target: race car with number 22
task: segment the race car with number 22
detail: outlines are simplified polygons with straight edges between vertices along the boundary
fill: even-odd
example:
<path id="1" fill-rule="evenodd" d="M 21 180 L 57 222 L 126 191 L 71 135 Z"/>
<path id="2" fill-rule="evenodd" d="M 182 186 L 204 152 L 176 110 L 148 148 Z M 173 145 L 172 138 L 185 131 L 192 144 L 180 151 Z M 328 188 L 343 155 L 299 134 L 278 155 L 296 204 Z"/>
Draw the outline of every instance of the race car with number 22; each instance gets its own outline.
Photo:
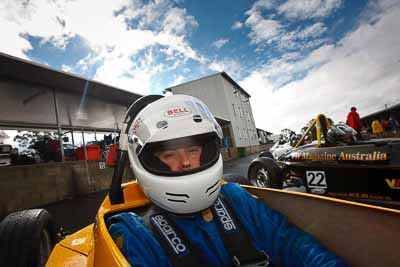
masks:
<path id="1" fill-rule="evenodd" d="M 400 139 L 384 139 L 364 141 L 359 141 L 346 145 L 332 145 L 324 143 L 321 135 L 326 141 L 327 127 L 328 123 L 325 116 L 321 114 L 315 120 L 303 137 L 312 130 L 312 126 L 317 128 L 317 134 L 318 142 L 299 146 L 303 138 L 299 141 L 297 145 L 276 159 L 271 158 L 271 153 L 260 153 L 260 157 L 252 161 L 248 170 L 248 178 L 252 184 L 261 187 L 266 187 L 282 189 L 284 185 L 293 185 L 298 186 L 303 185 L 308 193 L 323 195 L 348 199 L 391 207 L 395 201 L 400 201 Z"/>

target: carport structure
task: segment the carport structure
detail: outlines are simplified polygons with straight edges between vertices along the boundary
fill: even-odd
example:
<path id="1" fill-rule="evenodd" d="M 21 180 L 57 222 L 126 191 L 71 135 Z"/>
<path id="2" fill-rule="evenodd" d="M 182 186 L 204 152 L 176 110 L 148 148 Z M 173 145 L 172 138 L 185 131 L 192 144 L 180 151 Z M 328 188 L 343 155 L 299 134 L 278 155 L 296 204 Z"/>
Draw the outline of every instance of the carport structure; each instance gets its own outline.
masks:
<path id="1" fill-rule="evenodd" d="M 123 90 L 98 82 L 57 70 L 41 65 L 0 53 L 0 129 L 31 129 L 54 130 L 58 131 L 62 152 L 62 159 L 64 160 L 63 148 L 61 135 L 62 131 L 78 131 L 82 132 L 119 132 L 124 114 L 128 107 L 141 95 Z"/>
<path id="2" fill-rule="evenodd" d="M 395 116 L 393 117 L 398 120 L 400 119 L 400 103 L 387 107 L 386 108 L 367 115 L 362 117 L 361 119 L 365 127 L 366 126 L 371 126 L 372 121 L 376 119 L 380 119 L 382 118 L 387 119 L 391 116 Z"/>

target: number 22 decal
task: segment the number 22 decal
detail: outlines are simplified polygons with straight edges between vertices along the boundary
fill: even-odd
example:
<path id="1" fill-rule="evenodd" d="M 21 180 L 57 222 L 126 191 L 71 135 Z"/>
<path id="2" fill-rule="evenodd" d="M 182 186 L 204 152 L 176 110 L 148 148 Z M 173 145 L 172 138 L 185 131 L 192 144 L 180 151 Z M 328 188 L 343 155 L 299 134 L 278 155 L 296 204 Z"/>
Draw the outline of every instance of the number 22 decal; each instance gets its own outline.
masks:
<path id="1" fill-rule="evenodd" d="M 327 188 L 325 173 L 324 171 L 306 171 L 306 176 L 309 189 L 310 188 Z"/>

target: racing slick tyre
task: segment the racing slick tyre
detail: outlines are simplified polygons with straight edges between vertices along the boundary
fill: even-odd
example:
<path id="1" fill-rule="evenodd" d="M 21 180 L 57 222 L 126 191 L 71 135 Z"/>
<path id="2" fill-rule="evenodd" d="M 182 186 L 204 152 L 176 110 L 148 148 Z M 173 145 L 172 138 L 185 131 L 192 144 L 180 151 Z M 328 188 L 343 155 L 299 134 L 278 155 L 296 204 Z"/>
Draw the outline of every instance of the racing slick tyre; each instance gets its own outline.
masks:
<path id="1" fill-rule="evenodd" d="M 25 210 L 9 214 L 0 224 L 0 266 L 16 266 L 20 267 L 41 266 L 39 267 L 45 266 L 47 260 L 56 241 L 55 227 L 54 226 L 51 215 L 44 209 L 33 209 L 29 210 Z"/>
<path id="2" fill-rule="evenodd" d="M 260 157 L 264 157 L 274 159 L 274 158 L 273 154 L 269 151 L 264 151 L 260 153 L 259 156 Z"/>
<path id="3" fill-rule="evenodd" d="M 283 181 L 280 176 L 280 170 L 274 160 L 270 158 L 259 158 L 256 162 L 252 163 L 248 171 L 248 179 L 252 185 L 259 187 L 263 187 L 279 189 L 283 189 Z"/>
<path id="4" fill-rule="evenodd" d="M 248 185 L 252 185 L 246 177 L 237 174 L 231 173 L 227 173 L 229 174 L 224 174 L 222 175 L 222 179 L 228 182 L 234 182 L 240 184 Z"/>

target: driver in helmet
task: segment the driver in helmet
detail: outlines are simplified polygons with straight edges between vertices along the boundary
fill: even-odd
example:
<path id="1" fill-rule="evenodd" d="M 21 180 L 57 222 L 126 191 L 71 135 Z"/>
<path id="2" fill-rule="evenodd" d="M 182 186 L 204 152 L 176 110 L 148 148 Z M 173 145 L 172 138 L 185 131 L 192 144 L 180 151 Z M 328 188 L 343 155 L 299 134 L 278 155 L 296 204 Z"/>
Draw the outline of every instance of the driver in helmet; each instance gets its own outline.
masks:
<path id="1" fill-rule="evenodd" d="M 175 95 L 161 98 L 147 105 L 136 115 L 129 132 L 128 154 L 133 172 L 145 194 L 154 205 L 142 216 L 128 211 L 114 215 L 107 220 L 110 234 L 128 261 L 133 266 L 347 266 L 343 260 L 327 250 L 315 239 L 300 229 L 288 223 L 286 217 L 270 209 L 262 202 L 235 183 L 222 182 L 223 163 L 219 148 L 222 135 L 222 130 L 205 104 L 196 98 L 184 95 Z"/>
<path id="2" fill-rule="evenodd" d="M 327 138 L 329 143 L 335 145 L 345 145 L 352 144 L 357 142 L 357 132 L 352 128 L 346 124 L 342 122 L 339 122 L 339 123 L 330 127 L 327 133 Z"/>

